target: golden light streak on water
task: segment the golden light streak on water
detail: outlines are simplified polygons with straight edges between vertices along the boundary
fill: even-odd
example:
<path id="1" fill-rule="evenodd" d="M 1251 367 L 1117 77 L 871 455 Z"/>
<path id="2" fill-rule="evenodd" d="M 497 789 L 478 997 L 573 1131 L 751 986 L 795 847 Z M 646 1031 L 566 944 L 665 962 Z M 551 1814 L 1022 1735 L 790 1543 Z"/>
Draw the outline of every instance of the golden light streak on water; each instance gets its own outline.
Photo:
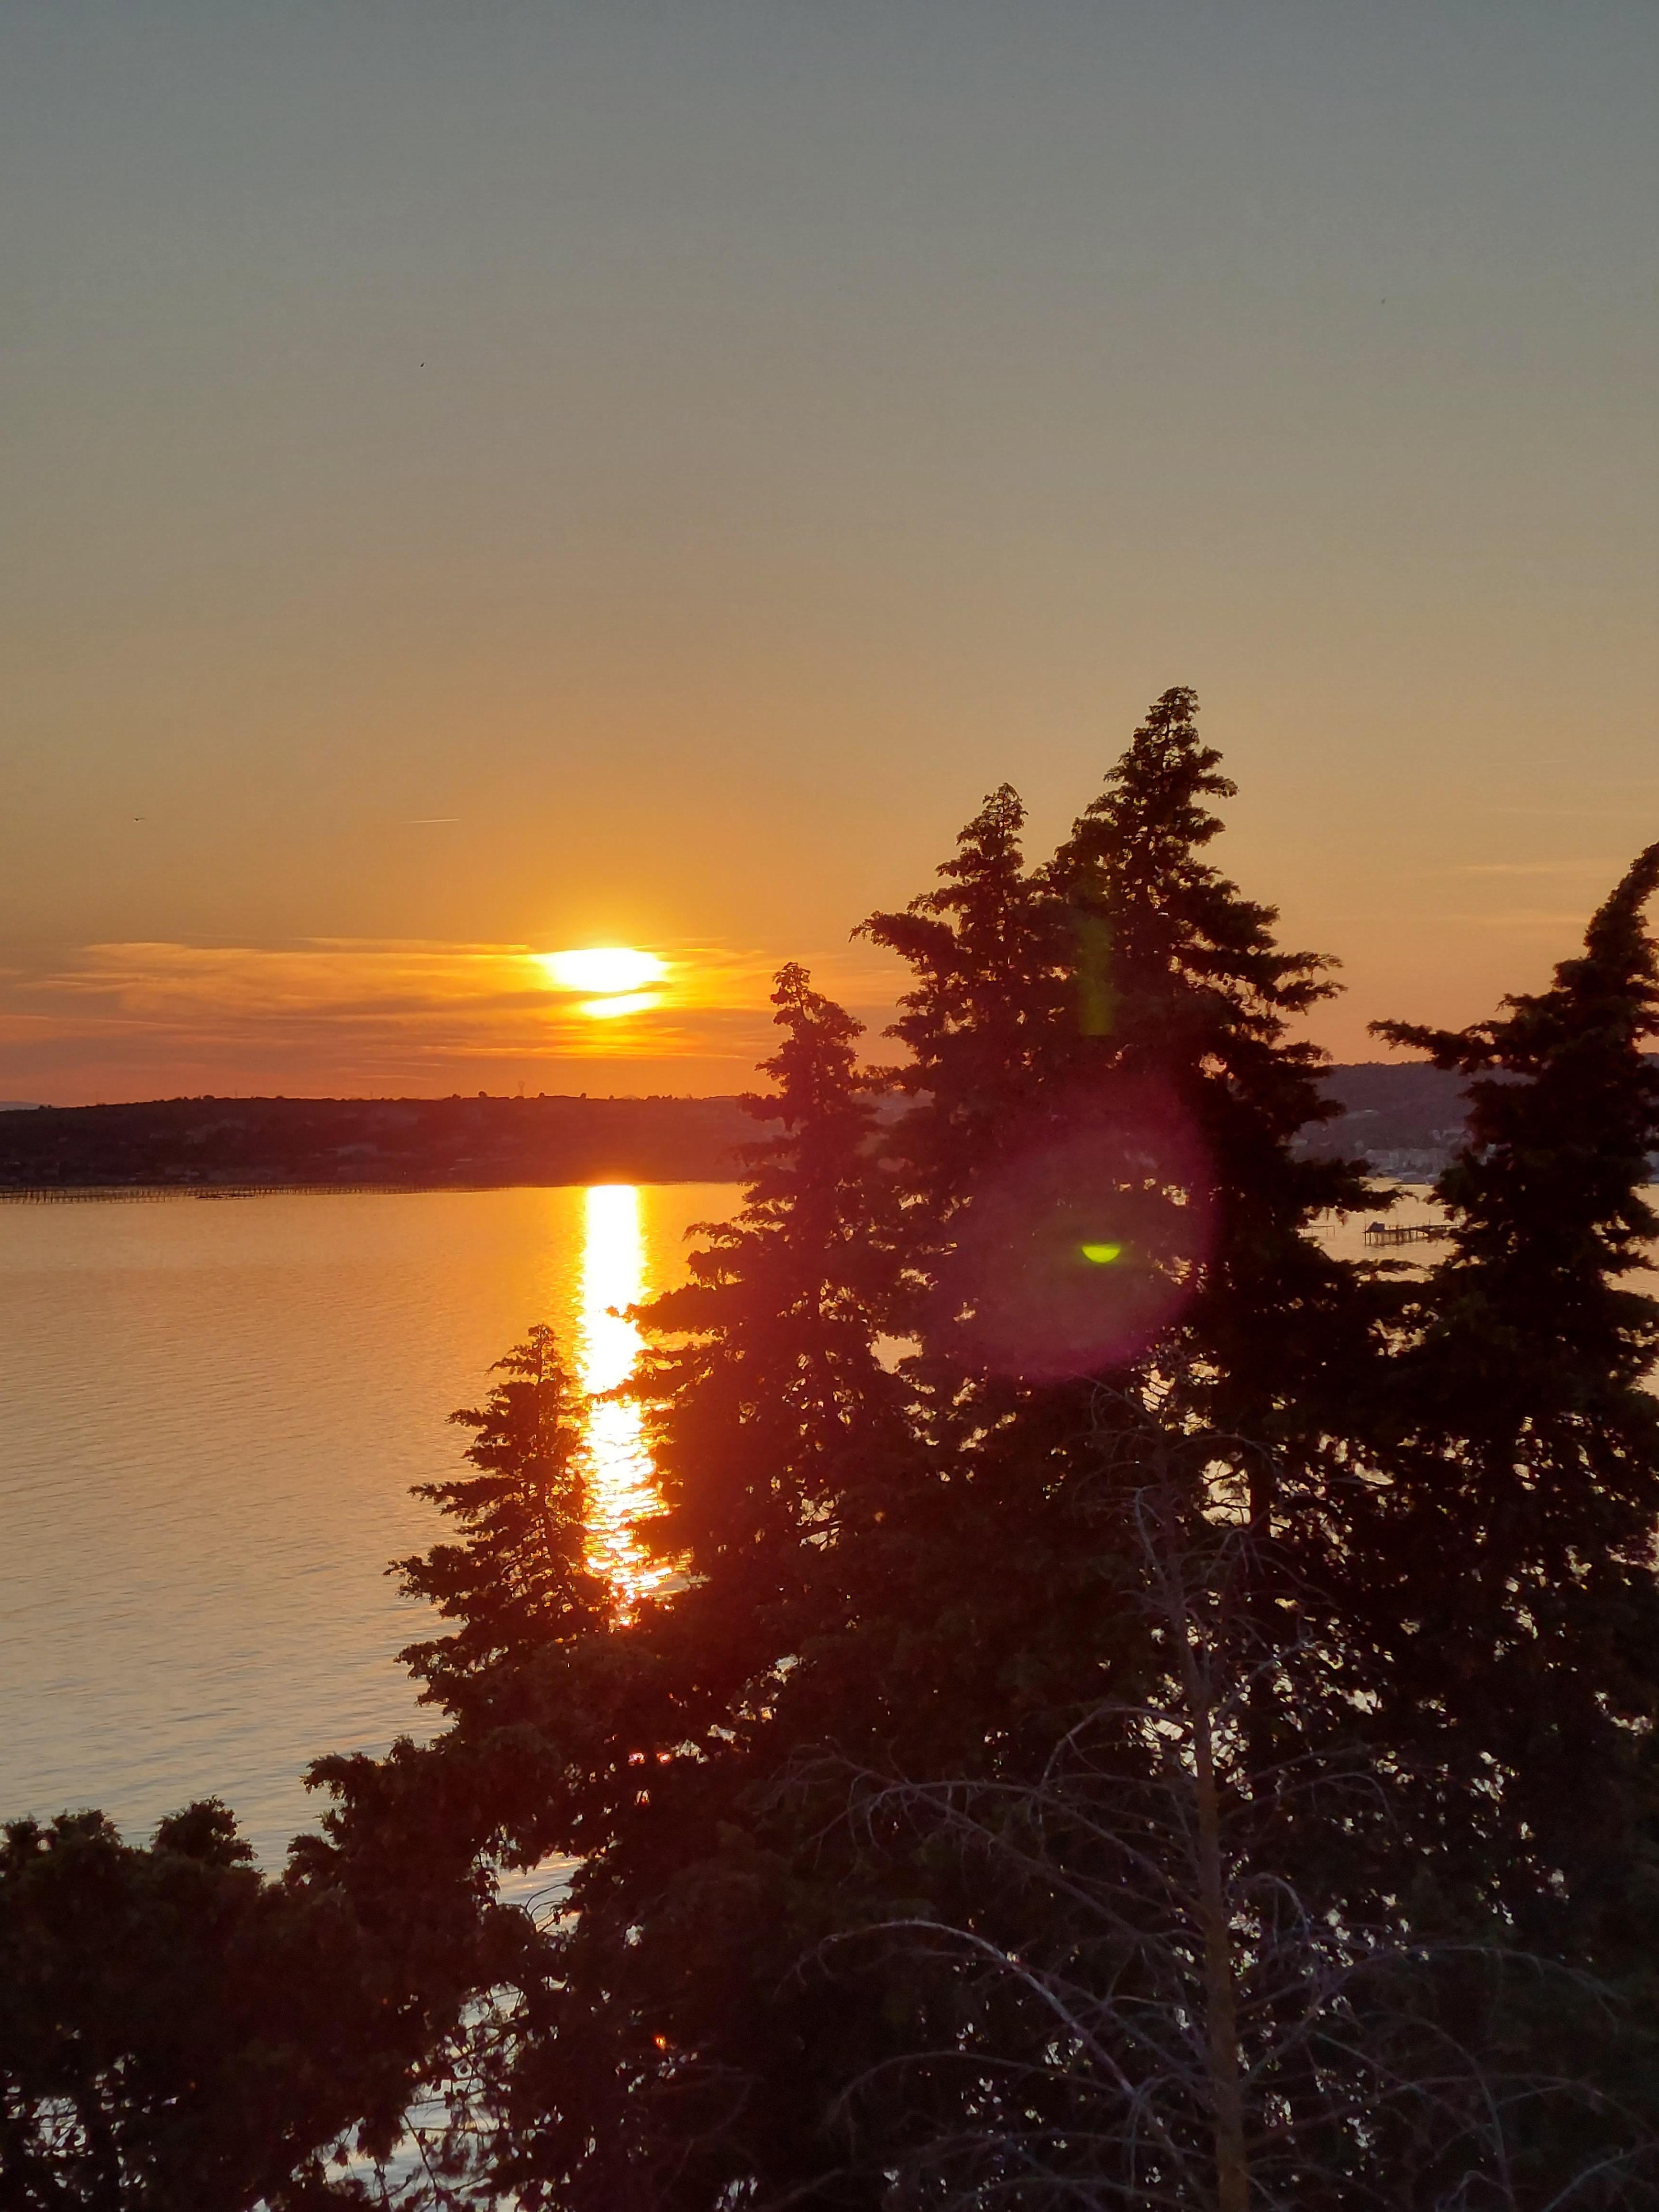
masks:
<path id="1" fill-rule="evenodd" d="M 639 1332 L 623 1312 L 646 1295 L 640 1192 L 629 1185 L 597 1185 L 585 1190 L 576 1351 L 577 1376 L 584 1390 L 593 1395 L 615 1389 L 632 1374 L 643 1343 Z M 632 1524 L 657 1509 L 658 1500 L 640 1407 L 625 1401 L 590 1405 L 587 1419 L 590 1564 L 610 1579 L 624 1607 L 663 1584 L 666 1572 L 641 1546 Z"/>

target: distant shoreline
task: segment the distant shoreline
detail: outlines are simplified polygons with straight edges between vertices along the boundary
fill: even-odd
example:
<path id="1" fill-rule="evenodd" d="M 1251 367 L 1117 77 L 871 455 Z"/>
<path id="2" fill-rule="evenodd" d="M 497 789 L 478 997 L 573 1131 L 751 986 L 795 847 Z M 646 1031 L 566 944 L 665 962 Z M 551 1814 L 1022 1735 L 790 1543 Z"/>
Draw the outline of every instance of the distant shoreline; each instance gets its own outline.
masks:
<path id="1" fill-rule="evenodd" d="M 0 1205 L 47 1205 L 91 1202 L 151 1202 L 174 1200 L 233 1200 L 289 1195 L 373 1196 L 445 1194 L 462 1195 L 507 1189 L 591 1188 L 597 1182 L 644 1187 L 661 1187 L 703 1182 L 729 1182 L 741 1180 L 733 1168 L 722 1173 L 670 1176 L 633 1176 L 619 1173 L 586 1178 L 526 1179 L 470 1182 L 452 1180 L 388 1182 L 264 1182 L 241 1184 L 213 1184 L 188 1182 L 52 1184 L 0 1187 Z"/>
<path id="2" fill-rule="evenodd" d="M 737 1097 L 494 1097 L 481 1093 L 470 1097 L 360 1099 L 202 1097 L 74 1107 L 16 1107 L 0 1114 L 0 1204 L 57 1199 L 262 1195 L 273 1191 L 319 1194 L 584 1186 L 606 1182 L 665 1184 L 741 1180 L 744 1150 L 766 1135 Z M 1304 1156 L 1364 1158 L 1374 1176 L 1406 1183 L 1431 1182 L 1455 1154 L 1465 1134 L 1465 1103 L 1458 1075 L 1421 1063 L 1334 1065 L 1320 1072 L 1321 1089 L 1340 1110 L 1332 1121 L 1310 1123 L 1297 1142 Z"/>
<path id="3" fill-rule="evenodd" d="M 735 1097 L 682 1098 L 491 1097 L 367 1100 L 197 1097 L 0 1114 L 0 1195 L 100 1190 L 254 1194 L 270 1189 L 384 1191 L 585 1185 L 607 1181 L 647 1183 L 730 1180 L 740 1171 L 742 1149 L 762 1133 Z"/>

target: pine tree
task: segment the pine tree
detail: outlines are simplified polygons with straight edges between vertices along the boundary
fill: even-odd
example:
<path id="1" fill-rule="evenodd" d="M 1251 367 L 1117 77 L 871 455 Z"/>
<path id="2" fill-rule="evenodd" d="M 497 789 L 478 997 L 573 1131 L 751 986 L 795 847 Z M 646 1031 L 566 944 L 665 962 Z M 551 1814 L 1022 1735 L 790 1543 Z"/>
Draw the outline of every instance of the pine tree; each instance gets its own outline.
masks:
<path id="1" fill-rule="evenodd" d="M 1549 990 L 1507 999 L 1500 1016 L 1459 1032 L 1389 1022 L 1378 1032 L 1469 1077 L 1469 1138 L 1437 1187 L 1451 1218 L 1450 1251 L 1420 1286 L 1385 1409 L 1393 1481 L 1376 1493 L 1361 1540 L 1369 1553 L 1355 1605 L 1370 1599 L 1389 1716 L 1428 1772 L 1450 1778 L 1447 1831 L 1463 1836 L 1470 1881 L 1534 1939 L 1569 1941 L 1563 1923 L 1632 1910 L 1659 1693 L 1659 1598 L 1652 1549 L 1659 1510 L 1659 1405 L 1644 1385 L 1659 1348 L 1659 1303 L 1625 1284 L 1648 1261 L 1643 1248 L 1659 1226 L 1642 1190 L 1659 1133 L 1659 1071 L 1643 1047 L 1659 1032 L 1659 966 L 1642 915 L 1659 881 L 1659 844 L 1643 853 L 1589 923 L 1583 955 L 1559 963 Z"/>
<path id="2" fill-rule="evenodd" d="M 901 1389 L 877 1353 L 893 1257 L 883 1228 L 890 1180 L 872 1151 L 873 1115 L 854 1051 L 860 1025 L 789 965 L 773 994 L 781 1042 L 763 1067 L 776 1088 L 745 1103 L 779 1133 L 750 1148 L 746 1205 L 733 1222 L 708 1225 L 688 1283 L 637 1312 L 651 1342 L 635 1388 L 647 1407 L 665 1508 L 641 1532 L 678 1571 L 672 1588 L 614 1626 L 536 1651 L 497 1636 L 458 1730 L 429 1757 L 429 1796 L 459 1777 L 488 1798 L 471 1826 L 526 1860 L 551 1850 L 581 1853 L 563 1924 L 501 1975 L 487 2063 L 489 2104 L 511 2116 L 501 2143 L 506 2174 L 564 2206 L 709 2204 L 760 2151 L 755 2130 L 802 2147 L 822 2078 L 799 2055 L 805 2016 L 775 1988 L 799 1949 L 785 1868 L 757 1835 L 746 1799 L 823 1711 L 821 1652 L 848 1638 L 862 1588 L 848 1584 L 848 1559 L 879 1524 L 906 1455 Z M 734 2084 L 768 2076 L 764 2114 L 733 2112 Z M 371 1778 L 357 1778 L 357 1797 L 373 1811 Z M 830 1893 L 818 1887 L 808 1909 L 823 1916 Z M 804 1685 L 814 1722 L 795 1717 Z"/>
<path id="3" fill-rule="evenodd" d="M 701 1224 L 706 1243 L 690 1260 L 690 1282 L 641 1308 L 638 1319 L 659 1346 L 646 1358 L 636 1389 L 653 1407 L 653 1433 L 665 1510 L 648 1534 L 697 1586 L 719 1589 L 720 1601 L 763 1613 L 786 1587 L 799 1588 L 805 1560 L 835 1542 L 867 1480 L 862 1461 L 889 1428 L 896 1395 L 878 1353 L 893 1267 L 887 1178 L 873 1156 L 874 1115 L 854 1051 L 861 1024 L 811 987 L 806 969 L 793 963 L 780 970 L 772 1000 L 785 1038 L 762 1066 L 775 1091 L 744 1098 L 745 1111 L 781 1133 L 748 1149 L 746 1205 L 733 1222 Z"/>
<path id="4" fill-rule="evenodd" d="M 1322 1212 L 1376 1205 L 1355 1163 L 1304 1158 L 1297 1139 L 1334 1112 L 1318 1088 L 1323 1055 L 1290 1026 L 1333 991 L 1328 959 L 1277 945 L 1274 909 L 1248 899 L 1206 857 L 1222 825 L 1211 804 L 1235 790 L 1197 733 L 1194 694 L 1182 687 L 1163 694 L 1052 861 L 1027 871 L 1018 848 L 1019 803 L 1005 787 L 963 833 L 944 888 L 864 926 L 917 972 L 895 1031 L 913 1057 L 896 1079 L 918 1102 L 896 1129 L 910 1295 L 897 1326 L 918 1343 L 908 1369 L 934 1448 L 951 1463 L 952 1522 L 985 1558 L 1025 1558 L 1052 1593 L 1052 1637 L 1035 1620 L 1009 1629 L 1028 1682 L 1087 1680 L 1100 1592 L 1075 1516 L 1099 1476 L 1092 1438 L 1105 1379 L 1128 1419 L 1149 1387 L 1167 1420 L 1242 1436 L 1232 1473 L 1262 1534 L 1290 1509 L 1310 1552 L 1328 1540 L 1323 1494 L 1346 1449 L 1351 1400 L 1377 1358 L 1386 1296 L 1358 1269 L 1328 1255 L 1314 1227 Z"/>
<path id="5" fill-rule="evenodd" d="M 431 1755 L 434 1790 L 483 1790 L 471 1827 L 527 1857 L 552 1848 L 581 1855 L 562 1924 L 505 1974 L 488 2100 L 506 2118 L 501 2177 L 562 2212 L 702 2212 L 765 2199 L 874 2209 L 915 2113 L 879 2111 L 857 2158 L 825 2123 L 850 2084 L 935 2060 L 940 2019 L 950 2053 L 1042 2057 L 1040 2022 L 951 2013 L 971 1997 L 897 1954 L 854 1984 L 811 1983 L 801 1962 L 854 1930 L 911 1918 L 1001 1934 L 1016 1963 L 1067 1937 L 1073 1868 L 1060 1855 L 1048 1904 L 1024 1919 L 956 1853 L 862 1850 L 817 1776 L 840 1763 L 986 1803 L 1030 1790 L 1079 1715 L 1168 1707 L 1171 1644 L 1150 1621 L 1127 1528 L 1136 1437 L 1164 1440 L 1182 1468 L 1175 1510 L 1201 1541 L 1224 1506 L 1247 1523 L 1237 1619 L 1255 1663 L 1226 1722 L 1234 1810 L 1255 1855 L 1240 1881 L 1303 1902 L 1339 1939 L 1369 1919 L 1407 1940 L 1425 1926 L 1486 1947 L 1526 1932 L 1500 1853 L 1517 1842 L 1547 1919 L 1559 1875 L 1576 1899 L 1601 1882 L 1596 1948 L 1558 1926 L 1552 1956 L 1600 1967 L 1613 1955 L 1613 1891 L 1637 1864 L 1653 1517 L 1635 1385 L 1648 1326 L 1607 1280 L 1645 1227 L 1635 1187 L 1652 1114 L 1638 1048 L 1653 980 L 1637 913 L 1606 921 L 1571 1006 L 1527 1016 L 1534 1067 L 1501 1024 L 1487 1035 L 1491 1130 L 1463 1164 L 1465 1241 L 1418 1310 L 1321 1251 L 1313 1219 L 1325 1206 L 1376 1202 L 1351 1164 L 1301 1158 L 1297 1133 L 1322 1116 L 1318 1055 L 1290 1026 L 1331 987 L 1322 960 L 1276 945 L 1272 910 L 1249 901 L 1205 859 L 1226 785 L 1182 691 L 1166 693 L 1053 863 L 1026 867 L 1014 794 L 994 793 L 931 893 L 866 927 L 913 966 L 899 1024 L 907 1113 L 884 1131 L 855 1060 L 857 1025 L 791 968 L 778 978 L 775 1096 L 753 1109 L 782 1133 L 753 1152 L 745 1212 L 711 1233 L 688 1284 L 641 1316 L 656 1345 L 643 1372 L 667 1508 L 649 1531 L 681 1580 L 620 1624 L 567 1605 L 479 1644 L 452 1736 Z M 1151 1255 L 1181 1291 L 1158 1328 L 1024 1365 L 988 1352 L 986 1326 L 1073 1263 L 1109 1319 L 1118 1238 L 1078 1232 L 1080 1209 L 1139 1205 L 1146 1243 L 1183 1210 L 1206 1233 Z M 1528 1761 L 1586 1714 L 1603 1795 L 1595 1856 L 1551 1856 Z M 1409 1820 L 1410 1866 L 1376 1821 L 1330 1819 L 1259 1782 L 1293 1761 L 1334 1771 L 1361 1735 Z M 1540 1697 L 1534 1657 L 1549 1544 L 1587 1666 Z M 1457 1627 L 1457 1570 L 1491 1523 L 1525 1570 Z M 1557 2130 L 1517 2146 L 1530 2208 L 1584 2170 L 1584 2143 Z M 1541 1365 L 1513 1407 L 1472 1413 L 1469 1394 L 1536 1338 Z M 1504 1490 L 1518 1454 L 1572 1472 L 1556 1516 Z M 1547 1346 L 1551 1304 L 1527 1290 L 1541 1252 L 1579 1303 L 1566 1354 Z M 945 2067 L 927 2075 L 933 2114 L 975 2124 L 974 2081 Z M 1498 2021 L 1528 2064 L 1550 2056 L 1522 2002 Z M 1492 2015 L 1472 1997 L 1464 2019 L 1423 2020 L 1414 2050 Z M 450 1583 L 464 1617 L 487 1615 L 490 1575 Z M 1561 1146 L 1589 1111 L 1601 1120 L 1577 1169 Z M 1519 1220 L 1540 1206 L 1562 1215 L 1553 1244 Z M 1626 1894 L 1624 1965 L 1646 1939 Z M 911 1340 L 895 1370 L 883 1334 Z"/>
<path id="6" fill-rule="evenodd" d="M 1212 1378 L 1203 1419 L 1279 1443 L 1317 1401 L 1328 1415 L 1364 1357 L 1374 1316 L 1353 1270 L 1328 1258 L 1310 1228 L 1319 1212 L 1376 1204 L 1352 1163 L 1303 1158 L 1295 1139 L 1337 1110 L 1319 1092 L 1322 1053 L 1288 1028 L 1334 989 L 1326 957 L 1280 950 L 1273 938 L 1274 909 L 1248 900 L 1202 856 L 1222 827 L 1206 803 L 1235 790 L 1196 732 L 1194 695 L 1177 687 L 1158 700 L 1097 797 L 1046 867 L 1027 872 L 1018 845 L 1023 811 L 1005 786 L 963 833 L 942 889 L 865 923 L 866 933 L 909 961 L 918 977 L 893 1032 L 912 1054 L 896 1080 L 919 1102 L 896 1133 L 912 1233 L 907 1253 L 914 1275 L 936 1279 L 975 1191 L 996 1208 L 1004 1164 L 1037 1155 L 1034 1193 L 1018 1188 L 1001 1209 L 1054 1210 L 1066 1249 L 1056 1259 L 1048 1231 L 1016 1250 L 993 1219 L 994 1254 L 979 1273 L 999 1279 L 1005 1298 L 1021 1268 L 1072 1270 L 1052 1293 L 1112 1307 L 1084 1257 L 1088 1243 L 1070 1224 L 1084 1209 L 1044 1190 L 1041 1154 L 1058 1147 L 1058 1169 L 1103 1212 L 1113 1203 L 1115 1153 L 1130 1163 L 1115 1184 L 1121 1207 L 1142 1176 L 1133 1160 L 1146 1152 L 1152 1182 L 1186 1182 L 1206 1249 L 1190 1255 L 1183 1339 L 1189 1371 Z M 964 1292 L 947 1281 L 945 1296 L 913 1300 L 910 1318 L 924 1354 L 971 1366 L 971 1340 L 956 1331 Z M 929 1376 L 937 1403 L 981 1407 L 947 1371 Z M 1103 1325 L 1097 1372 L 1129 1365 Z"/>
<path id="7" fill-rule="evenodd" d="M 1280 1446 L 1329 1418 L 1364 1352 L 1369 1309 L 1351 1269 L 1328 1258 L 1311 1228 L 1319 1213 L 1376 1205 L 1354 1163 L 1303 1158 L 1295 1139 L 1337 1110 L 1318 1088 L 1324 1054 L 1289 1027 L 1334 991 L 1328 956 L 1281 950 L 1273 936 L 1276 909 L 1248 899 L 1202 855 L 1223 827 L 1207 803 L 1237 791 L 1197 732 L 1195 695 L 1181 686 L 1163 694 L 1050 866 L 1048 880 L 1072 915 L 1080 945 L 1096 948 L 1094 966 L 1080 962 L 1084 1016 L 1091 1002 L 1109 1006 L 1109 1020 L 1079 1022 L 1085 1058 L 1161 1079 L 1188 1115 L 1207 1164 L 1212 1202 L 1212 1238 L 1200 1293 L 1186 1317 L 1189 1351 L 1216 1378 L 1205 1418 Z M 1271 1508 L 1259 1460 L 1255 1512 Z"/>
<path id="8" fill-rule="evenodd" d="M 942 887 L 920 895 L 903 910 L 872 915 L 857 933 L 904 958 L 916 977 L 889 1033 L 908 1050 L 908 1062 L 887 1073 L 893 1086 L 919 1102 L 896 1134 L 896 1154 L 907 1164 L 916 1228 L 922 1234 L 947 1223 L 953 1203 L 1043 1079 L 1053 1059 L 1057 1027 L 1063 1024 L 1066 949 L 1060 912 L 1038 878 L 1026 869 L 1020 843 L 1025 810 L 1011 786 L 994 791 L 957 837 L 956 855 L 939 867 Z"/>
<path id="9" fill-rule="evenodd" d="M 611 1599 L 603 1579 L 587 1566 L 582 1432 L 574 1416 L 572 1384 L 557 1357 L 552 1329 L 538 1324 L 493 1370 L 509 1378 L 493 1389 L 483 1407 L 459 1409 L 450 1419 L 476 1434 L 465 1455 L 475 1472 L 416 1488 L 459 1530 L 462 1540 L 394 1563 L 405 1595 L 429 1599 L 443 1617 L 461 1622 L 454 1633 L 412 1645 L 399 1656 L 428 1685 L 424 1696 L 456 1711 L 503 1662 L 599 1628 L 607 1618 Z"/>
<path id="10" fill-rule="evenodd" d="M 892 2054 L 902 1990 L 860 1993 L 815 2021 L 792 1995 L 787 1970 L 808 1941 L 890 1905 L 895 1874 L 829 1850 L 821 1804 L 791 1805 L 775 1789 L 795 1750 L 816 1744 L 1014 1786 L 1046 1755 L 1057 1717 L 1115 1686 L 1131 1695 L 1150 1663 L 1145 1621 L 1124 1599 L 1122 1543 L 1111 1514 L 1114 1415 L 1091 1374 L 1036 1379 L 987 1371 L 963 1329 L 953 1257 L 1035 1141 L 1113 1139 L 1126 1087 L 1176 1085 L 1187 1118 L 1225 1137 L 1194 1170 L 1242 1214 L 1263 1156 L 1277 1180 L 1264 1210 L 1280 1233 L 1273 1367 L 1247 1378 L 1285 1428 L 1317 1426 L 1294 1396 L 1304 1372 L 1285 1356 L 1286 1315 L 1319 1340 L 1328 1364 L 1343 1325 L 1348 1276 L 1326 1266 L 1307 1229 L 1317 1205 L 1356 1189 L 1346 1170 L 1303 1169 L 1290 1148 L 1297 1127 L 1321 1115 L 1312 1051 L 1285 1041 L 1285 1023 L 1323 987 L 1318 963 L 1272 946 L 1270 917 L 1191 857 L 1215 827 L 1189 800 L 1213 770 L 1177 697 L 1147 727 L 1090 826 L 1090 850 L 1034 873 L 1020 857 L 1018 800 L 1001 790 L 962 836 L 941 889 L 866 927 L 916 971 L 896 1031 L 913 1060 L 891 1080 L 914 1101 L 891 1137 L 890 1183 L 844 1136 L 816 1156 L 838 1164 L 808 1185 L 792 1147 L 775 1213 L 748 1214 L 654 1318 L 695 1332 L 654 1368 L 671 1504 L 661 1531 L 707 1574 L 664 1610 L 662 1632 L 707 1682 L 708 1651 L 753 1630 L 730 1619 L 757 1589 L 775 1610 L 763 1644 L 789 1662 L 751 1677 L 729 1743 L 685 1725 L 696 1763 L 645 1748 L 649 1813 L 619 1821 L 616 1850 L 578 1881 L 581 1920 L 560 1967 L 566 2033 L 586 2041 L 605 2019 L 653 2020 L 670 2062 L 633 2040 L 625 2058 L 636 2093 L 597 2119 L 566 2107 L 554 2131 L 562 2157 L 630 2129 L 641 2161 L 675 2155 L 661 2115 L 720 2102 L 742 2116 L 706 2136 L 667 2202 L 714 2204 L 723 2187 L 802 2188 L 831 2150 L 813 2122 L 856 2069 Z M 792 1316 L 821 1328 L 822 1305 L 798 1303 L 792 1284 L 823 1285 L 827 1241 L 805 1196 L 819 1187 L 839 1237 L 868 1210 L 882 1254 L 853 1341 L 888 1323 L 917 1342 L 882 1411 L 908 1411 L 911 1437 L 889 1451 L 878 1422 L 830 1462 L 842 1414 L 802 1380 L 819 1370 L 791 1346 Z M 1269 1278 L 1239 1225 L 1204 1331 L 1190 1322 L 1158 1356 L 1185 1375 L 1197 1340 L 1212 1365 L 1169 1417 L 1188 1426 L 1214 1376 L 1230 1298 Z M 599 2203 L 617 2175 L 568 2166 L 564 2203 Z M 1145 1170 L 1109 1157 L 1102 1186 L 1130 1187 Z M 1148 1399 L 1124 1393 L 1121 1425 L 1145 1425 Z M 913 1863 L 902 1878 L 925 1889 L 950 1876 Z M 827 1094 L 843 1097 L 855 1078 L 848 1056 Z M 1101 951 L 1123 941 L 1137 948 L 1133 966 Z M 786 1618 L 811 1626 L 805 1638 L 778 1634 Z M 628 1990 L 620 2014 L 597 1990 Z M 793 1595 L 772 1561 L 801 1578 Z"/>

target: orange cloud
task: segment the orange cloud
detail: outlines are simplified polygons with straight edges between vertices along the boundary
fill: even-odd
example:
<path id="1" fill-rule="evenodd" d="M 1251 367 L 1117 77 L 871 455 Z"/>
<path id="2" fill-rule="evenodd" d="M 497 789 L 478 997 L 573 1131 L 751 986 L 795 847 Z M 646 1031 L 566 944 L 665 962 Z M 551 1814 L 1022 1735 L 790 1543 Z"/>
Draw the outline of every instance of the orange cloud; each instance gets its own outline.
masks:
<path id="1" fill-rule="evenodd" d="M 771 1050 L 771 962 L 758 954 L 702 943 L 653 947 L 660 973 L 647 989 L 593 1000 L 574 975 L 561 988 L 540 952 L 526 945 L 313 939 L 280 947 L 130 942 L 89 945 L 42 973 L 0 975 L 0 1042 L 8 1054 L 8 1095 L 134 1097 L 204 1090 L 434 1091 L 520 1082 L 537 1089 L 731 1091 L 749 1085 L 756 1061 Z M 891 986 L 857 959 L 826 963 L 823 986 L 869 1001 L 877 1024 L 884 1018 Z"/>

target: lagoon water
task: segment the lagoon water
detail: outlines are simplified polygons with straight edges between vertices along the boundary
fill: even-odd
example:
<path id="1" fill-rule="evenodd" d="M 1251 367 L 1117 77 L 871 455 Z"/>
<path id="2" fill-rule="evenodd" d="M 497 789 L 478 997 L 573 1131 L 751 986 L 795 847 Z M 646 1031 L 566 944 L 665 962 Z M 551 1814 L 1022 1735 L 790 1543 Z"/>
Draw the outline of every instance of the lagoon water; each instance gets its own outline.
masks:
<path id="1" fill-rule="evenodd" d="M 723 1184 L 544 1189 L 0 1206 L 0 1819 L 96 1804 L 139 1838 L 164 1814 L 203 1794 L 223 1796 L 269 1865 L 312 1812 L 300 1778 L 308 1759 L 329 1750 L 374 1750 L 431 1724 L 393 1655 L 434 1618 L 398 1595 L 386 1563 L 431 1543 L 441 1524 L 409 1486 L 454 1471 L 467 1438 L 446 1416 L 483 1395 L 488 1366 L 538 1320 L 553 1322 L 584 1385 L 605 1389 L 625 1374 L 637 1340 L 611 1310 L 683 1279 L 687 1225 L 732 1211 L 739 1193 Z M 608 1407 L 594 1440 L 603 1492 L 596 1545 L 624 1576 L 631 1568 L 620 1523 L 646 1470 L 629 1408 Z"/>

